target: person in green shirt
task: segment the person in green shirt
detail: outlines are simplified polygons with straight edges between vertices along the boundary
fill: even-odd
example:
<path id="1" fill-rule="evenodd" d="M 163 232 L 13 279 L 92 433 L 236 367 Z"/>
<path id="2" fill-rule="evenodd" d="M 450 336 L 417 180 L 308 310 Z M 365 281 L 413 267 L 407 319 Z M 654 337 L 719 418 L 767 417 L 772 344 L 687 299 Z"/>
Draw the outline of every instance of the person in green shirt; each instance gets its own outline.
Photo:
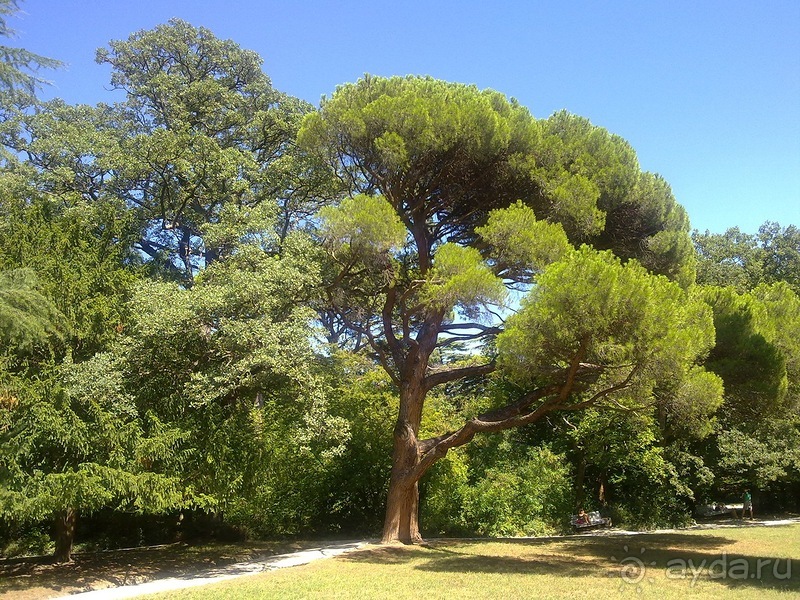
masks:
<path id="1" fill-rule="evenodd" d="M 743 498 L 742 520 L 743 518 L 744 520 L 745 512 L 749 511 L 749 517 L 752 521 L 753 517 L 752 497 L 749 489 L 744 491 Z"/>

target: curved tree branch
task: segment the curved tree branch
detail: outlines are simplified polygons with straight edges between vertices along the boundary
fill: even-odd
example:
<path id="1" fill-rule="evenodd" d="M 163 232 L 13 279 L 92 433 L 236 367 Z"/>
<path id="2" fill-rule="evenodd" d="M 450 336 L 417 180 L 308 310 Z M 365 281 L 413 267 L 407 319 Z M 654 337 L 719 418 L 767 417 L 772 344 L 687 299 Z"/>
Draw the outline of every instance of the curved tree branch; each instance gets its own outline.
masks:
<path id="1" fill-rule="evenodd" d="M 424 386 L 425 390 L 429 391 L 436 386 L 467 377 L 472 377 L 489 374 L 496 369 L 496 364 L 494 360 L 485 364 L 445 370 L 435 371 L 425 377 Z"/>

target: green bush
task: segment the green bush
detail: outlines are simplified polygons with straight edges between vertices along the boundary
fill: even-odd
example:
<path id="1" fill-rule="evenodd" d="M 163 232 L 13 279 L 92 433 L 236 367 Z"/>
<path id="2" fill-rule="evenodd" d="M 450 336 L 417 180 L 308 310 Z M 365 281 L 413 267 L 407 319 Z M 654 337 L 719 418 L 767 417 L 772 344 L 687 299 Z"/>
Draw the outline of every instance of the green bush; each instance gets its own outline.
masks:
<path id="1" fill-rule="evenodd" d="M 433 474 L 427 487 L 422 514 L 425 526 L 441 533 L 461 534 L 468 533 L 489 536 L 527 536 L 552 534 L 560 531 L 571 513 L 572 496 L 570 470 L 563 456 L 554 453 L 548 448 L 534 446 L 518 457 L 512 452 L 483 470 L 475 458 L 470 465 L 463 455 L 456 455 L 443 462 Z"/>

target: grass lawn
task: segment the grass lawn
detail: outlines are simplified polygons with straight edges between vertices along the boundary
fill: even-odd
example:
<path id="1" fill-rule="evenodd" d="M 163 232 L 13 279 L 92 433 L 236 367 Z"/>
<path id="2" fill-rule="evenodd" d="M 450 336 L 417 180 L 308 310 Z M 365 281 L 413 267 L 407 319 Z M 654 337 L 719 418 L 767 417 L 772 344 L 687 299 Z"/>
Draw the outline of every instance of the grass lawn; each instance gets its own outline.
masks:
<path id="1" fill-rule="evenodd" d="M 675 598 L 782 598 L 800 598 L 800 524 L 782 526 L 727 528 L 723 529 L 597 537 L 484 541 L 464 540 L 438 540 L 424 547 L 374 546 L 336 558 L 216 584 L 147 597 L 160 599 L 285 598 L 480 598 L 656 598 L 664 600 Z"/>

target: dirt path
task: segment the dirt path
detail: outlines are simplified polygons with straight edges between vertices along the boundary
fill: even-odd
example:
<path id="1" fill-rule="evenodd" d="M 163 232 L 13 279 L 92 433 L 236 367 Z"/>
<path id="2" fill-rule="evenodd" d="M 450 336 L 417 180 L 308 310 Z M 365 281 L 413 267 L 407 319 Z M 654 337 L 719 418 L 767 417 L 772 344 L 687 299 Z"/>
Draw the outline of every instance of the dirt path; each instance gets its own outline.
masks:
<path id="1" fill-rule="evenodd" d="M 579 536 L 594 535 L 602 536 L 621 535 L 642 535 L 685 531 L 715 529 L 787 525 L 791 524 L 800 523 L 800 517 L 790 517 L 792 518 L 774 519 L 747 519 L 729 518 L 712 520 L 701 522 L 689 527 L 674 529 L 664 529 L 645 531 L 636 531 L 617 529 L 596 530 L 584 533 L 578 534 Z"/>
<path id="2" fill-rule="evenodd" d="M 367 542 L 342 542 L 328 545 L 322 547 L 273 556 L 260 560 L 234 564 L 212 569 L 207 569 L 190 576 L 159 579 L 140 584 L 102 589 L 58 597 L 62 599 L 103 600 L 112 600 L 209 584 L 230 579 L 303 564 L 353 551 L 365 546 Z"/>

